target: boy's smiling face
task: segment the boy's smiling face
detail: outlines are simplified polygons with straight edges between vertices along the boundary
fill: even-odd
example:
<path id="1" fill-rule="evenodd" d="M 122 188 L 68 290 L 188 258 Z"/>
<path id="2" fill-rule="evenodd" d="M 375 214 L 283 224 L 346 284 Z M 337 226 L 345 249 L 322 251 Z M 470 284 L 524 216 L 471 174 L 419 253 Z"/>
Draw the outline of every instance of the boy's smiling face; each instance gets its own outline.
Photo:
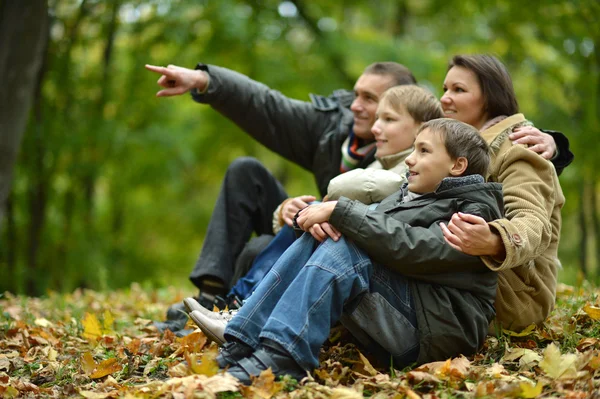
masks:
<path id="1" fill-rule="evenodd" d="M 445 177 L 461 175 L 462 171 L 457 172 L 457 162 L 451 158 L 446 149 L 445 144 L 440 134 L 435 133 L 427 128 L 417 135 L 415 143 L 415 149 L 405 161 L 409 168 L 408 189 L 412 192 L 419 194 L 423 194 L 433 192 Z M 458 158 L 464 160 L 466 158 Z"/>
<path id="2" fill-rule="evenodd" d="M 377 118 L 371 130 L 375 137 L 377 149 L 375 156 L 381 157 L 398 153 L 411 147 L 415 139 L 420 123 L 414 120 L 412 116 L 407 111 L 405 106 L 401 105 L 399 109 L 395 109 L 384 99 L 377 108 Z"/>

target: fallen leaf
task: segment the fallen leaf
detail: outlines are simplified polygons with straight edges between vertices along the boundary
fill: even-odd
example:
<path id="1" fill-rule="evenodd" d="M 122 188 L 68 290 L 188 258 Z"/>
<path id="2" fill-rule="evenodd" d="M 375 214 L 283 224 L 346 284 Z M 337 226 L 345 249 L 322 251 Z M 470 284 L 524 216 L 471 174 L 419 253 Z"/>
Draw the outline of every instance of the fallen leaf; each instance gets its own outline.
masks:
<path id="1" fill-rule="evenodd" d="M 544 351 L 543 356 L 543 360 L 539 363 L 539 367 L 548 375 L 552 378 L 561 379 L 576 378 L 577 374 L 576 364 L 577 360 L 577 355 L 573 354 L 568 354 L 562 355 L 559 348 L 552 342 Z"/>
<path id="2" fill-rule="evenodd" d="M 521 382 L 519 385 L 521 391 L 519 395 L 520 397 L 528 399 L 538 397 L 541 393 L 544 385 L 542 381 L 538 381 L 536 385 L 528 382 Z"/>
<path id="3" fill-rule="evenodd" d="M 86 375 L 90 375 L 94 370 L 96 368 L 96 364 L 90 352 L 85 352 L 82 357 L 81 360 L 81 365 L 82 369 Z"/>
<path id="4" fill-rule="evenodd" d="M 502 365 L 498 363 L 494 363 L 491 367 L 489 367 L 485 370 L 485 374 L 491 377 L 496 378 L 500 378 L 504 375 L 507 374 L 506 370 L 503 365 Z"/>
<path id="5" fill-rule="evenodd" d="M 186 353 L 184 356 L 189 366 L 193 373 L 205 375 L 209 377 L 214 375 L 218 373 L 219 367 L 216 361 L 216 357 L 218 354 L 218 349 L 214 344 L 212 346 L 206 349 L 200 356 L 200 362 L 197 361 L 198 355 L 194 354 L 190 354 Z"/>
<path id="6" fill-rule="evenodd" d="M 105 399 L 111 396 L 113 396 L 113 393 L 109 392 L 98 392 L 86 390 L 80 390 L 79 393 L 82 396 L 87 399 Z"/>
<path id="7" fill-rule="evenodd" d="M 519 332 L 516 332 L 505 329 L 503 329 L 503 333 L 507 335 L 517 337 L 521 337 L 526 336 L 531 334 L 535 331 L 536 327 L 536 324 L 532 324 L 527 327 Z"/>
<path id="8" fill-rule="evenodd" d="M 378 375 L 378 371 L 374 368 L 366 357 L 359 351 L 358 353 L 361 361 L 363 365 L 364 370 L 372 376 Z"/>
<path id="9" fill-rule="evenodd" d="M 360 393 L 353 389 L 344 387 L 335 387 L 331 392 L 331 396 L 329 396 L 333 399 L 364 399 L 364 396 Z"/>
<path id="10" fill-rule="evenodd" d="M 112 332 L 113 330 L 114 318 L 109 310 L 105 310 L 103 316 L 103 332 L 104 334 L 108 334 Z"/>
<path id="11" fill-rule="evenodd" d="M 113 373 L 119 371 L 121 371 L 122 367 L 118 362 L 117 358 L 111 358 L 105 360 L 99 364 L 94 372 L 90 376 L 90 378 L 95 379 L 101 378 L 105 376 Z"/>
<path id="12" fill-rule="evenodd" d="M 441 380 L 434 375 L 430 373 L 421 371 L 411 371 L 406 374 L 406 376 L 413 384 L 423 382 L 431 382 L 437 384 L 442 382 Z"/>
<path id="13" fill-rule="evenodd" d="M 468 370 L 470 366 L 470 362 L 465 356 L 461 356 L 453 359 L 448 359 L 445 361 L 427 363 L 419 367 L 417 370 L 422 370 L 424 369 L 434 374 L 439 377 L 452 376 L 452 377 L 465 378 L 468 373 Z"/>
<path id="14" fill-rule="evenodd" d="M 262 371 L 258 377 L 253 380 L 251 385 L 250 390 L 253 394 L 252 396 L 256 398 L 269 399 L 282 390 L 283 384 L 279 382 L 275 382 L 275 376 L 272 372 L 271 367 L 266 370 Z"/>
<path id="15" fill-rule="evenodd" d="M 200 352 L 207 342 L 207 338 L 201 331 L 196 331 L 183 337 L 181 341 L 181 347 L 191 353 L 195 353 Z"/>
<path id="16" fill-rule="evenodd" d="M 584 338 L 579 341 L 577 345 L 577 350 L 581 352 L 583 352 L 588 349 L 596 347 L 600 341 L 596 338 L 592 338 L 588 337 L 589 338 Z"/>
<path id="17" fill-rule="evenodd" d="M 44 318 L 37 318 L 36 320 L 35 318 L 34 324 L 39 326 L 42 327 L 47 328 L 53 326 L 53 325 L 51 322 Z"/>
<path id="18" fill-rule="evenodd" d="M 600 320 L 600 307 L 595 306 L 591 305 L 588 304 L 583 307 L 583 311 L 591 318 L 594 320 Z"/>
<path id="19" fill-rule="evenodd" d="M 94 314 L 85 313 L 82 323 L 84 328 L 84 331 L 82 335 L 84 339 L 92 340 L 96 340 L 102 336 L 101 326 L 98 320 Z"/>

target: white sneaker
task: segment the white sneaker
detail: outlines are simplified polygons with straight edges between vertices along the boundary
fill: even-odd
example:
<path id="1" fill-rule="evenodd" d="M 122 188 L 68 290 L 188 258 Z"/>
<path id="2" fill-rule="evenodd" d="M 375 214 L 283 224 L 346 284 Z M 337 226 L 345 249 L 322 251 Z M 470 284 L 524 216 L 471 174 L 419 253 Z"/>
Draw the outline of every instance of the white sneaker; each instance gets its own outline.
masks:
<path id="1" fill-rule="evenodd" d="M 211 340 L 215 342 L 220 346 L 225 343 L 224 332 L 226 326 L 229 320 L 233 317 L 230 312 L 226 312 L 222 315 L 221 312 L 209 312 L 211 311 L 202 312 L 198 310 L 193 310 L 189 315 L 191 318 L 198 326 L 205 335 Z"/>

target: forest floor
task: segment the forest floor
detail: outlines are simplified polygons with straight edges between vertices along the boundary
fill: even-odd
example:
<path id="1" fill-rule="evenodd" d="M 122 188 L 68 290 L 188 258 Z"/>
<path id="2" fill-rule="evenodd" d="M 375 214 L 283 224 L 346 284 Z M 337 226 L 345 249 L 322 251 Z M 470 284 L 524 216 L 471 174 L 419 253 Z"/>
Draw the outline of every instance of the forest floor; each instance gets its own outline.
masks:
<path id="1" fill-rule="evenodd" d="M 272 397 L 333 398 L 529 398 L 546 397 L 581 398 L 600 397 L 600 290 L 587 286 L 581 289 L 559 284 L 556 308 L 543 327 L 531 328 L 517 334 L 506 331 L 488 339 L 479 354 L 469 358 L 461 357 L 401 370 L 379 369 L 353 345 L 348 343 L 341 328 L 333 331 L 321 354 L 321 367 L 302 381 L 288 379 L 276 380 L 270 372 L 265 372 L 248 387 L 242 386 L 230 375 L 220 372 L 214 360 L 217 350 L 198 329 L 182 339 L 169 332 L 160 333 L 152 326 L 152 320 L 162 320 L 170 301 L 183 298 L 183 293 L 175 290 L 146 290 L 135 284 L 128 289 L 103 293 L 87 290 L 78 290 L 70 294 L 49 293 L 41 299 L 4 294 L 0 301 L 0 398 L 22 397 L 149 398 L 268 398 Z"/>

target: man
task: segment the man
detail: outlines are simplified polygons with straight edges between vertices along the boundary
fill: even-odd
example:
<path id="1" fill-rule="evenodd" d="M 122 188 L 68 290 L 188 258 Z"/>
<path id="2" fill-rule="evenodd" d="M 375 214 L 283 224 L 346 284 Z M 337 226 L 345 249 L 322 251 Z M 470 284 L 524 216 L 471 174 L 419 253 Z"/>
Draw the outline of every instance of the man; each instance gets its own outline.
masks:
<path id="1" fill-rule="evenodd" d="M 312 96 L 312 103 L 290 99 L 279 92 L 236 72 L 217 66 L 200 64 L 193 70 L 176 66 L 160 67 L 145 65 L 148 70 L 162 75 L 157 83 L 164 88 L 157 93 L 158 97 L 180 95 L 190 91 L 193 99 L 198 102 L 208 104 L 268 148 L 313 173 L 321 196 L 325 194 L 330 179 L 343 172 L 355 168 L 364 168 L 373 161 L 375 149 L 371 130 L 380 96 L 389 87 L 402 84 L 415 84 L 416 80 L 408 68 L 393 62 L 382 62 L 369 65 L 356 82 L 350 109 L 345 108 L 350 101 L 340 90 L 329 97 Z M 254 231 L 258 237 L 272 234 L 272 213 L 287 197 L 283 187 L 261 163 L 254 158 L 244 157 L 234 161 L 228 169 L 207 232 L 205 241 L 198 260 L 189 278 L 200 290 L 199 302 L 210 309 L 215 297 L 226 294 L 233 281 L 235 263 Z M 570 164 L 567 139 L 559 133 L 553 133 L 553 137 L 542 133 L 518 138 L 521 141 L 536 145 L 536 152 L 553 154 L 557 151 L 553 138 L 559 136 L 561 147 L 554 162 L 558 169 Z M 281 210 L 281 217 L 286 224 L 291 225 L 294 214 L 315 197 L 302 196 L 286 201 Z M 182 304 L 170 308 L 168 319 L 177 318 L 186 324 Z"/>

